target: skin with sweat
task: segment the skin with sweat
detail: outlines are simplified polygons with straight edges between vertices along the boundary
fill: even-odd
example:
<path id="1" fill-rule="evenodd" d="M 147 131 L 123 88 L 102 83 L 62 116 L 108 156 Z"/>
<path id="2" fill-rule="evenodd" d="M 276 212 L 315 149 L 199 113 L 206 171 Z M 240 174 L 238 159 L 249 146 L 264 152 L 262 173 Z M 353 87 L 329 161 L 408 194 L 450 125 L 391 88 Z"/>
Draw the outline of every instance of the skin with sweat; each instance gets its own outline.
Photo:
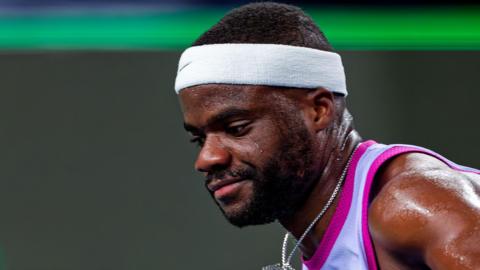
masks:
<path id="1" fill-rule="evenodd" d="M 206 186 L 214 200 L 229 221 L 238 226 L 267 223 L 277 220 L 289 231 L 298 238 L 327 202 L 352 152 L 362 140 L 353 127 L 352 118 L 342 103 L 329 92 L 321 88 L 313 90 L 289 89 L 259 86 L 208 84 L 183 89 L 179 94 L 184 116 L 185 127 L 200 147 L 195 168 L 206 176 Z M 480 269 L 480 177 L 472 174 L 456 172 L 438 160 L 423 154 L 414 153 L 401 155 L 387 162 L 376 176 L 369 211 L 369 225 L 380 269 Z M 310 258 L 319 244 L 336 208 L 338 196 L 331 207 L 303 241 L 300 247 L 305 258 Z"/>

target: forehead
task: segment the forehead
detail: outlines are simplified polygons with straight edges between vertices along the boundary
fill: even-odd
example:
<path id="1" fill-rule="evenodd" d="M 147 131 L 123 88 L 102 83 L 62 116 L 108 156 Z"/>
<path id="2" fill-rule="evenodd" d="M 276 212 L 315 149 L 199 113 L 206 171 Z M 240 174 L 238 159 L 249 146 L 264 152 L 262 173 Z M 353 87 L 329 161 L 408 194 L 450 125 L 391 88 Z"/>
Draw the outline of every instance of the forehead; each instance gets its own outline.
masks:
<path id="1" fill-rule="evenodd" d="M 206 84 L 192 87 L 182 90 L 179 95 L 182 108 L 185 116 L 199 114 L 197 113 L 213 112 L 221 110 L 227 107 L 233 107 L 247 109 L 262 108 L 272 96 L 278 95 L 277 91 L 273 91 L 268 87 L 262 86 L 211 84 Z"/>
<path id="2" fill-rule="evenodd" d="M 254 101 L 262 102 L 264 96 L 269 94 L 270 91 L 261 86 L 237 85 L 215 84 L 206 84 L 192 87 L 180 91 L 180 101 L 184 109 L 195 109 L 191 107 L 214 107 L 220 104 L 227 103 L 241 105 L 251 103 Z"/>

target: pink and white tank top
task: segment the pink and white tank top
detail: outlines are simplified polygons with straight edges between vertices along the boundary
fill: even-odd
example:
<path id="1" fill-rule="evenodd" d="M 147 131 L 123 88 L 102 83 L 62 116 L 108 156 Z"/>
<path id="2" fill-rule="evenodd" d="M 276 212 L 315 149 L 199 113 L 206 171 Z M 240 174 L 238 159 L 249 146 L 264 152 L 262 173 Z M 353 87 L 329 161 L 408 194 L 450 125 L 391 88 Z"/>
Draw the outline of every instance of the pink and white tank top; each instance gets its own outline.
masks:
<path id="1" fill-rule="evenodd" d="M 335 213 L 314 255 L 308 260 L 303 260 L 303 270 L 343 270 L 347 269 L 364 270 L 378 270 L 368 227 L 368 215 L 369 195 L 374 177 L 381 165 L 391 158 L 404 153 L 418 152 L 427 154 L 435 157 L 442 161 L 452 168 L 461 171 L 480 174 L 479 170 L 458 165 L 427 149 L 417 146 L 397 144 L 391 145 L 379 144 L 373 141 L 367 141 L 360 144 L 352 158 Z"/>

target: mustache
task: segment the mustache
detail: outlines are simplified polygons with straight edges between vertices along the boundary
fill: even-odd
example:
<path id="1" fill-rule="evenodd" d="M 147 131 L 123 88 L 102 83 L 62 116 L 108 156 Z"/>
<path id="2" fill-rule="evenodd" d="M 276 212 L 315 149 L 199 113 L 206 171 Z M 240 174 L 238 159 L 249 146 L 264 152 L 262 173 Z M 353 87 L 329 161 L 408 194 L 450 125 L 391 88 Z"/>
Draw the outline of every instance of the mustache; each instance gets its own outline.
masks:
<path id="1" fill-rule="evenodd" d="M 254 168 L 250 167 L 243 167 L 245 168 L 241 168 L 233 170 L 220 170 L 209 173 L 206 177 L 206 184 L 210 183 L 211 182 L 216 179 L 232 178 L 251 179 L 256 178 L 254 177 L 258 174 Z"/>

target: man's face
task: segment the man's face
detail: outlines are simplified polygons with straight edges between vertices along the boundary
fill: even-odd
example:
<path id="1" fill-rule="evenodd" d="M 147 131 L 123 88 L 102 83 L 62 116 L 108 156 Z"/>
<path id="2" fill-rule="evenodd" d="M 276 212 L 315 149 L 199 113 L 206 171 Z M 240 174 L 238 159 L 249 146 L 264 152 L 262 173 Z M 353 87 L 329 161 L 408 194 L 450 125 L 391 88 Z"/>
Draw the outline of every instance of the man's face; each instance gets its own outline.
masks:
<path id="1" fill-rule="evenodd" d="M 301 206 L 313 184 L 314 142 L 312 138 L 314 134 L 306 127 L 301 110 L 294 105 L 293 100 L 285 95 L 286 91 L 303 91 L 301 90 L 275 90 L 269 87 L 255 86 L 237 86 L 212 84 L 192 87 L 181 91 L 180 98 L 184 113 L 185 129 L 191 133 L 193 141 L 199 144 L 200 150 L 194 167 L 206 176 L 206 187 L 228 220 L 233 224 L 239 226 L 268 223 L 280 218 L 289 217 Z"/>

